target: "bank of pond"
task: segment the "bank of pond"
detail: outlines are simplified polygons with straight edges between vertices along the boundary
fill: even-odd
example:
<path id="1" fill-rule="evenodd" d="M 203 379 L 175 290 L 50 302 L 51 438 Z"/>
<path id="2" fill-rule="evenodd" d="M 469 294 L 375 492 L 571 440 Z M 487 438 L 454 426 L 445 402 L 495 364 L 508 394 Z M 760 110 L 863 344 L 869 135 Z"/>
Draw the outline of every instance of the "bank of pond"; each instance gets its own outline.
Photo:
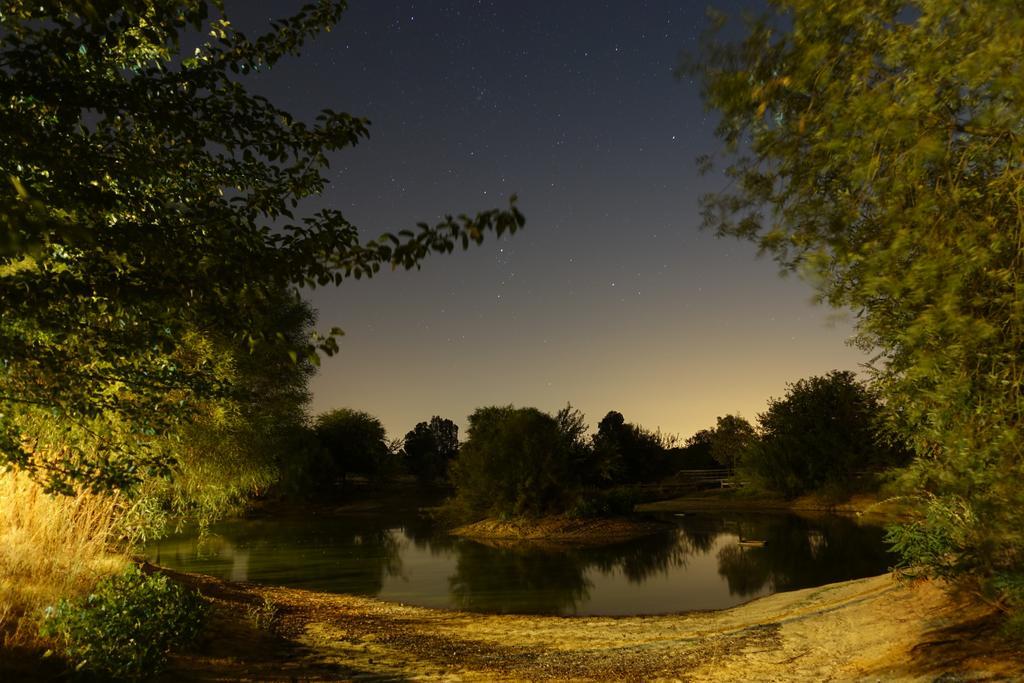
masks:
<path id="1" fill-rule="evenodd" d="M 883 529 L 840 516 L 803 516 L 785 513 L 725 512 L 665 513 L 645 516 L 645 523 L 662 529 L 634 539 L 601 544 L 492 541 L 457 537 L 410 503 L 408 507 L 350 512 L 305 512 L 223 521 L 202 532 L 189 529 L 150 545 L 147 551 L 150 561 L 174 569 L 205 574 L 224 579 L 364 596 L 404 604 L 487 613 L 573 615 L 640 615 L 726 608 L 769 594 L 880 574 L 893 565 L 896 559 L 886 548 Z"/>

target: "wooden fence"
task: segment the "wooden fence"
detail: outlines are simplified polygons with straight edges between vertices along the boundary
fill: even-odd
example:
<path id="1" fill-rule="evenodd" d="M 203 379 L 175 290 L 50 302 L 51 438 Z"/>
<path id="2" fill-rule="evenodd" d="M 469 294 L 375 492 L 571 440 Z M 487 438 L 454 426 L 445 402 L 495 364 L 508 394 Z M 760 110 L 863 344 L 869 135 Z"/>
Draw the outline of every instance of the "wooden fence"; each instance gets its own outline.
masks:
<path id="1" fill-rule="evenodd" d="M 742 486 L 742 482 L 737 478 L 735 471 L 724 468 L 719 469 L 681 470 L 669 477 L 656 483 L 642 485 L 637 488 L 646 494 L 664 497 L 676 497 L 697 491 L 716 488 L 728 488 Z"/>

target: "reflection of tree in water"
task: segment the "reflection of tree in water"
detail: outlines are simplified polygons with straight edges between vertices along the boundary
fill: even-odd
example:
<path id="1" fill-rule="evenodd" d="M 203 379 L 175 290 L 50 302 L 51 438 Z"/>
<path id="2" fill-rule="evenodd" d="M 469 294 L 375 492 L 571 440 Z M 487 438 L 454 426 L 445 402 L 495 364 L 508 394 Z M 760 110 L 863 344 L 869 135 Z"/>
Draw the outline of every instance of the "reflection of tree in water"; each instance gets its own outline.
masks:
<path id="1" fill-rule="evenodd" d="M 589 598 L 590 583 L 585 573 L 592 568 L 607 574 L 618 570 L 632 583 L 640 584 L 654 574 L 685 566 L 687 558 L 695 549 L 683 529 L 679 529 L 613 545 L 584 548 L 539 548 L 535 546 L 497 548 L 473 542 L 463 541 L 456 544 L 457 560 L 455 575 L 449 579 L 451 595 L 458 606 L 466 610 L 508 613 L 570 613 L 576 611 L 581 603 Z"/>
<path id="2" fill-rule="evenodd" d="M 454 601 L 461 609 L 500 613 L 563 613 L 575 611 L 578 604 L 589 597 L 590 582 L 584 577 L 585 564 L 574 551 L 559 552 L 530 547 L 508 548 L 494 548 L 470 541 L 461 541 L 456 545 L 457 557 L 455 574 L 449 578 L 450 593 Z"/>
<path id="3" fill-rule="evenodd" d="M 687 534 L 681 528 L 667 532 L 651 535 L 626 543 L 589 549 L 584 553 L 587 565 L 591 565 L 606 573 L 610 573 L 618 568 L 631 583 L 640 584 L 656 573 L 667 574 L 670 569 L 686 567 L 687 559 L 694 551 Z"/>
<path id="4" fill-rule="evenodd" d="M 719 574 L 727 579 L 731 595 L 747 596 L 756 594 L 762 590 L 771 578 L 770 565 L 765 561 L 762 552 L 766 548 L 749 548 L 736 545 L 730 545 L 721 549 L 718 554 L 719 566 Z"/>
<path id="5" fill-rule="evenodd" d="M 686 544 L 690 555 L 705 554 L 712 550 L 718 537 L 729 530 L 729 521 L 720 515 L 710 516 L 695 514 L 688 514 L 681 517 L 676 517 L 676 521 L 683 533 L 682 542 Z"/>
<path id="6" fill-rule="evenodd" d="M 788 590 L 880 573 L 895 561 L 885 552 L 880 529 L 859 527 L 847 518 L 804 519 L 787 515 L 695 514 L 671 518 L 676 526 L 669 532 L 602 547 L 577 548 L 539 547 L 496 548 L 452 537 L 430 521 L 413 514 L 378 514 L 331 517 L 276 518 L 215 525 L 202 546 L 193 534 L 167 539 L 151 550 L 168 566 L 229 578 L 353 594 L 379 595 L 387 578 L 402 576 L 401 553 L 416 547 L 438 558 L 428 565 L 449 574 L 448 591 L 452 603 L 467 610 L 507 613 L 572 613 L 581 610 L 603 578 L 593 572 L 621 576 L 635 585 L 657 575 L 681 576 L 691 557 L 717 552 L 718 570 L 733 595 L 752 596 L 767 589 Z M 765 547 L 737 547 L 735 537 L 766 541 Z M 409 564 L 410 571 L 419 571 L 422 554 Z"/>
<path id="7" fill-rule="evenodd" d="M 402 570 L 400 537 L 383 525 L 368 525 L 365 520 L 336 519 L 328 523 L 313 522 L 309 518 L 283 519 L 277 518 L 264 523 L 257 520 L 223 523 L 214 526 L 207 537 L 184 536 L 161 541 L 155 551 L 168 564 L 225 578 L 283 585 L 324 591 L 371 595 L 379 594 L 386 576 L 399 576 Z"/>
<path id="8" fill-rule="evenodd" d="M 868 576 L 882 572 L 895 561 L 882 542 L 883 530 L 872 527 L 861 527 L 851 520 L 839 516 L 812 520 L 795 517 L 786 518 L 784 523 L 768 518 L 762 520 L 743 518 L 740 531 L 745 537 L 766 541 L 763 547 L 726 546 L 719 553 L 719 574 L 727 579 L 730 593 L 745 596 L 755 594 L 768 587 L 775 591 L 784 591 Z"/>
<path id="9" fill-rule="evenodd" d="M 424 514 L 418 514 L 404 521 L 402 529 L 405 534 L 413 543 L 416 548 L 422 550 L 427 550 L 431 555 L 435 556 L 448 554 L 457 542 L 457 538 L 447 533 L 444 525 Z"/>

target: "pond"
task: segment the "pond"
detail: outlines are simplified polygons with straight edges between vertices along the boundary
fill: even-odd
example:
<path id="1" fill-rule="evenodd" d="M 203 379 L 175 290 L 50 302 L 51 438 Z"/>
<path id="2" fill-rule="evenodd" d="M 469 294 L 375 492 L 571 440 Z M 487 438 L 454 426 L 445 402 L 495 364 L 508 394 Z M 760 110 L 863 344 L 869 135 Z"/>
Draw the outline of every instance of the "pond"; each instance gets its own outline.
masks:
<path id="1" fill-rule="evenodd" d="M 480 612 L 567 615 L 615 615 L 656 614 L 727 608 L 767 594 L 880 574 L 896 561 L 883 544 L 883 530 L 842 517 L 807 518 L 788 514 L 700 513 L 661 516 L 672 524 L 665 533 L 599 547 L 520 546 L 504 547 L 448 536 L 413 509 L 377 513 L 293 516 L 226 521 L 212 526 L 208 534 L 182 533 L 153 544 L 148 551 L 150 561 L 172 568 L 229 579 L 372 597 L 400 603 Z"/>

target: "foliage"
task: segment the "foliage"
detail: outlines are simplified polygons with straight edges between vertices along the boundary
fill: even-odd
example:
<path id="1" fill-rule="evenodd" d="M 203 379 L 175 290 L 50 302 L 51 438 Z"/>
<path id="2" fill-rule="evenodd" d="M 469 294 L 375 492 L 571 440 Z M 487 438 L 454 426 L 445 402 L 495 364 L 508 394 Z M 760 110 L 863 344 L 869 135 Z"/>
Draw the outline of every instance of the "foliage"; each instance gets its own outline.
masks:
<path id="1" fill-rule="evenodd" d="M 285 444 L 279 454 L 277 465 L 277 477 L 267 494 L 272 497 L 299 498 L 326 493 L 335 476 L 329 457 L 312 424 L 296 426 L 289 433 Z"/>
<path id="2" fill-rule="evenodd" d="M 631 513 L 637 498 L 636 493 L 620 480 L 622 458 L 620 452 L 594 438 L 588 440 L 585 416 L 569 404 L 552 416 L 533 408 L 496 407 L 480 408 L 471 415 L 468 439 L 462 446 L 450 470 L 456 496 L 448 504 L 448 513 L 463 517 L 498 516 L 535 516 L 565 513 L 577 517 L 611 516 Z M 622 432 L 644 444 L 661 442 L 660 436 L 626 424 Z M 640 447 L 628 453 L 645 453 Z M 657 445 L 659 454 L 665 450 Z"/>
<path id="3" fill-rule="evenodd" d="M 31 472 L 53 489 L 71 492 L 77 482 L 100 488 L 128 487 L 145 476 L 167 474 L 177 461 L 173 435 L 216 400 L 234 397 L 239 385 L 220 373 L 217 359 L 193 352 L 196 334 L 219 348 L 247 351 L 263 345 L 280 355 L 317 362 L 317 352 L 334 353 L 340 331 L 288 341 L 272 316 L 283 292 L 295 300 L 298 290 L 376 274 L 382 266 L 413 268 L 430 252 L 448 252 L 522 227 L 523 218 L 514 205 L 362 241 L 356 228 L 332 208 L 296 216 L 303 200 L 323 192 L 329 155 L 355 145 L 368 135 L 368 120 L 326 109 L 312 122 L 302 121 L 242 86 L 245 74 L 270 68 L 341 18 L 345 0 L 316 0 L 253 39 L 235 30 L 219 1 L 114 2 L 7 2 L 0 17 L 0 170 L 0 388 L 0 458 Z M 56 421 L 67 433 L 48 443 L 30 430 L 42 419 Z"/>
<path id="4" fill-rule="evenodd" d="M 260 345 L 250 352 L 234 349 L 226 340 L 218 345 L 204 342 L 201 351 L 221 367 L 222 376 L 236 388 L 232 396 L 208 400 L 200 404 L 193 419 L 179 428 L 174 436 L 173 452 L 176 458 L 169 477 L 145 477 L 136 493 L 139 504 L 180 519 L 187 517 L 204 526 L 226 515 L 239 512 L 253 497 L 264 494 L 280 477 L 287 465 L 283 461 L 296 459 L 296 453 L 306 447 L 306 409 L 310 398 L 307 382 L 315 367 L 304 358 L 296 362 L 266 345 Z M 289 343 L 299 343 L 309 335 L 315 317 L 309 305 L 281 294 L 271 322 Z M 159 518 L 155 523 L 140 529 L 156 536 L 162 531 Z"/>
<path id="5" fill-rule="evenodd" d="M 59 598 L 84 594 L 103 576 L 120 571 L 125 559 L 110 552 L 113 544 L 120 534 L 125 510 L 123 501 L 114 496 L 84 492 L 74 497 L 49 495 L 24 472 L 0 471 L 0 647 L 34 646 L 38 638 L 37 616 L 46 605 L 55 603 Z"/>
<path id="6" fill-rule="evenodd" d="M 849 488 L 858 473 L 906 464 L 909 454 L 906 450 L 886 443 L 877 426 L 881 408 L 875 396 L 848 371 L 834 371 L 826 375 L 801 380 L 789 386 L 785 399 L 771 399 L 767 411 L 758 417 L 760 436 L 746 452 L 739 466 L 743 474 L 762 487 L 792 497 L 826 487 Z"/>
<path id="7" fill-rule="evenodd" d="M 710 452 L 715 461 L 724 467 L 733 468 L 741 461 L 745 453 L 757 442 L 757 435 L 752 425 L 745 419 L 737 415 L 726 415 L 717 418 L 715 427 L 710 436 Z"/>
<path id="8" fill-rule="evenodd" d="M 571 494 L 573 488 L 577 486 L 592 487 L 605 487 L 613 483 L 614 463 L 604 454 L 597 452 L 586 435 L 588 428 L 584 414 L 568 404 L 554 415 L 561 439 L 561 449 L 566 453 L 573 476 L 566 481 L 566 491 Z"/>
<path id="9" fill-rule="evenodd" d="M 579 480 L 579 473 L 572 467 L 581 447 L 580 419 L 575 417 L 576 412 L 567 407 L 557 418 L 533 408 L 518 408 L 506 406 L 478 408 L 469 417 L 468 436 L 451 468 L 451 478 L 456 490 L 454 504 L 469 515 L 530 516 L 564 511 Z"/>
<path id="10" fill-rule="evenodd" d="M 168 652 L 174 647 L 190 642 L 198 635 L 206 609 L 204 601 L 198 594 L 172 582 L 163 574 L 148 575 L 132 565 L 121 574 L 101 581 L 93 592 L 83 600 L 61 600 L 55 607 L 48 609 L 42 628 L 43 636 L 56 640 L 60 651 L 77 670 L 87 669 L 116 678 L 138 680 L 155 675 L 165 665 Z"/>
<path id="11" fill-rule="evenodd" d="M 640 498 L 637 492 L 628 487 L 619 487 L 605 490 L 584 489 L 580 491 L 574 504 L 568 509 L 567 514 L 572 517 L 589 518 L 611 517 L 627 515 L 631 514 Z"/>
<path id="12" fill-rule="evenodd" d="M 1024 569 L 1024 486 L 1024 446 L 1019 425 L 1024 424 L 1024 163 L 1024 83 L 1019 56 L 1024 52 L 1024 14 L 1019 3 L 972 0 L 849 0 L 840 9 L 809 0 L 775 0 L 772 17 L 750 23 L 740 43 L 707 42 L 704 62 L 694 68 L 703 76 L 705 101 L 723 115 L 718 129 L 730 158 L 731 189 L 706 199 L 705 223 L 719 233 L 751 239 L 787 268 L 814 281 L 822 300 L 856 311 L 860 345 L 876 350 L 875 379 L 884 399 L 891 429 L 911 441 L 917 457 L 911 471 L 914 490 L 944 509 L 966 506 L 972 513 L 955 525 L 945 515 L 928 515 L 918 529 L 945 545 L 943 553 L 918 554 L 906 543 L 907 561 L 922 561 L 928 570 L 942 576 L 950 566 L 961 580 L 1012 604 L 1012 596 L 998 587 Z"/>
<path id="13" fill-rule="evenodd" d="M 428 484 L 444 480 L 447 476 L 448 466 L 458 453 L 458 427 L 451 420 L 433 416 L 429 422 L 419 422 L 413 430 L 407 433 L 403 442 L 403 450 L 407 466 L 421 484 Z"/>
<path id="14" fill-rule="evenodd" d="M 712 429 L 702 429 L 697 432 L 687 439 L 682 447 L 671 449 L 668 455 L 673 470 L 692 469 L 717 469 L 720 465 L 711 455 Z"/>
<path id="15" fill-rule="evenodd" d="M 344 483 L 348 473 L 360 474 L 378 482 L 391 477 L 397 464 L 387 442 L 385 429 L 379 419 L 362 411 L 342 408 L 319 415 L 316 420 L 315 432 L 327 455 L 321 482 L 329 486 L 339 479 Z"/>
<path id="16" fill-rule="evenodd" d="M 611 411 L 599 422 L 597 431 L 593 440 L 593 448 L 597 457 L 611 463 L 612 478 L 619 483 L 631 484 L 655 480 L 669 473 L 669 462 L 666 456 L 666 450 L 658 433 L 648 431 L 634 424 L 626 423 L 622 414 L 616 411 Z"/>
<path id="17" fill-rule="evenodd" d="M 249 618 L 258 629 L 269 631 L 272 630 L 277 623 L 280 611 L 278 605 L 268 597 L 264 596 L 261 602 L 250 605 L 247 611 Z"/>
<path id="18" fill-rule="evenodd" d="M 962 572 L 962 567 L 958 566 L 960 559 L 958 554 L 950 552 L 950 548 L 955 546 L 958 540 L 973 523 L 973 511 L 965 501 L 960 501 L 955 505 L 950 505 L 947 499 L 933 499 L 927 507 L 922 518 L 904 524 L 894 525 L 887 530 L 887 540 L 902 559 L 898 569 L 902 576 L 916 578 L 924 567 L 927 574 L 955 580 Z"/>

